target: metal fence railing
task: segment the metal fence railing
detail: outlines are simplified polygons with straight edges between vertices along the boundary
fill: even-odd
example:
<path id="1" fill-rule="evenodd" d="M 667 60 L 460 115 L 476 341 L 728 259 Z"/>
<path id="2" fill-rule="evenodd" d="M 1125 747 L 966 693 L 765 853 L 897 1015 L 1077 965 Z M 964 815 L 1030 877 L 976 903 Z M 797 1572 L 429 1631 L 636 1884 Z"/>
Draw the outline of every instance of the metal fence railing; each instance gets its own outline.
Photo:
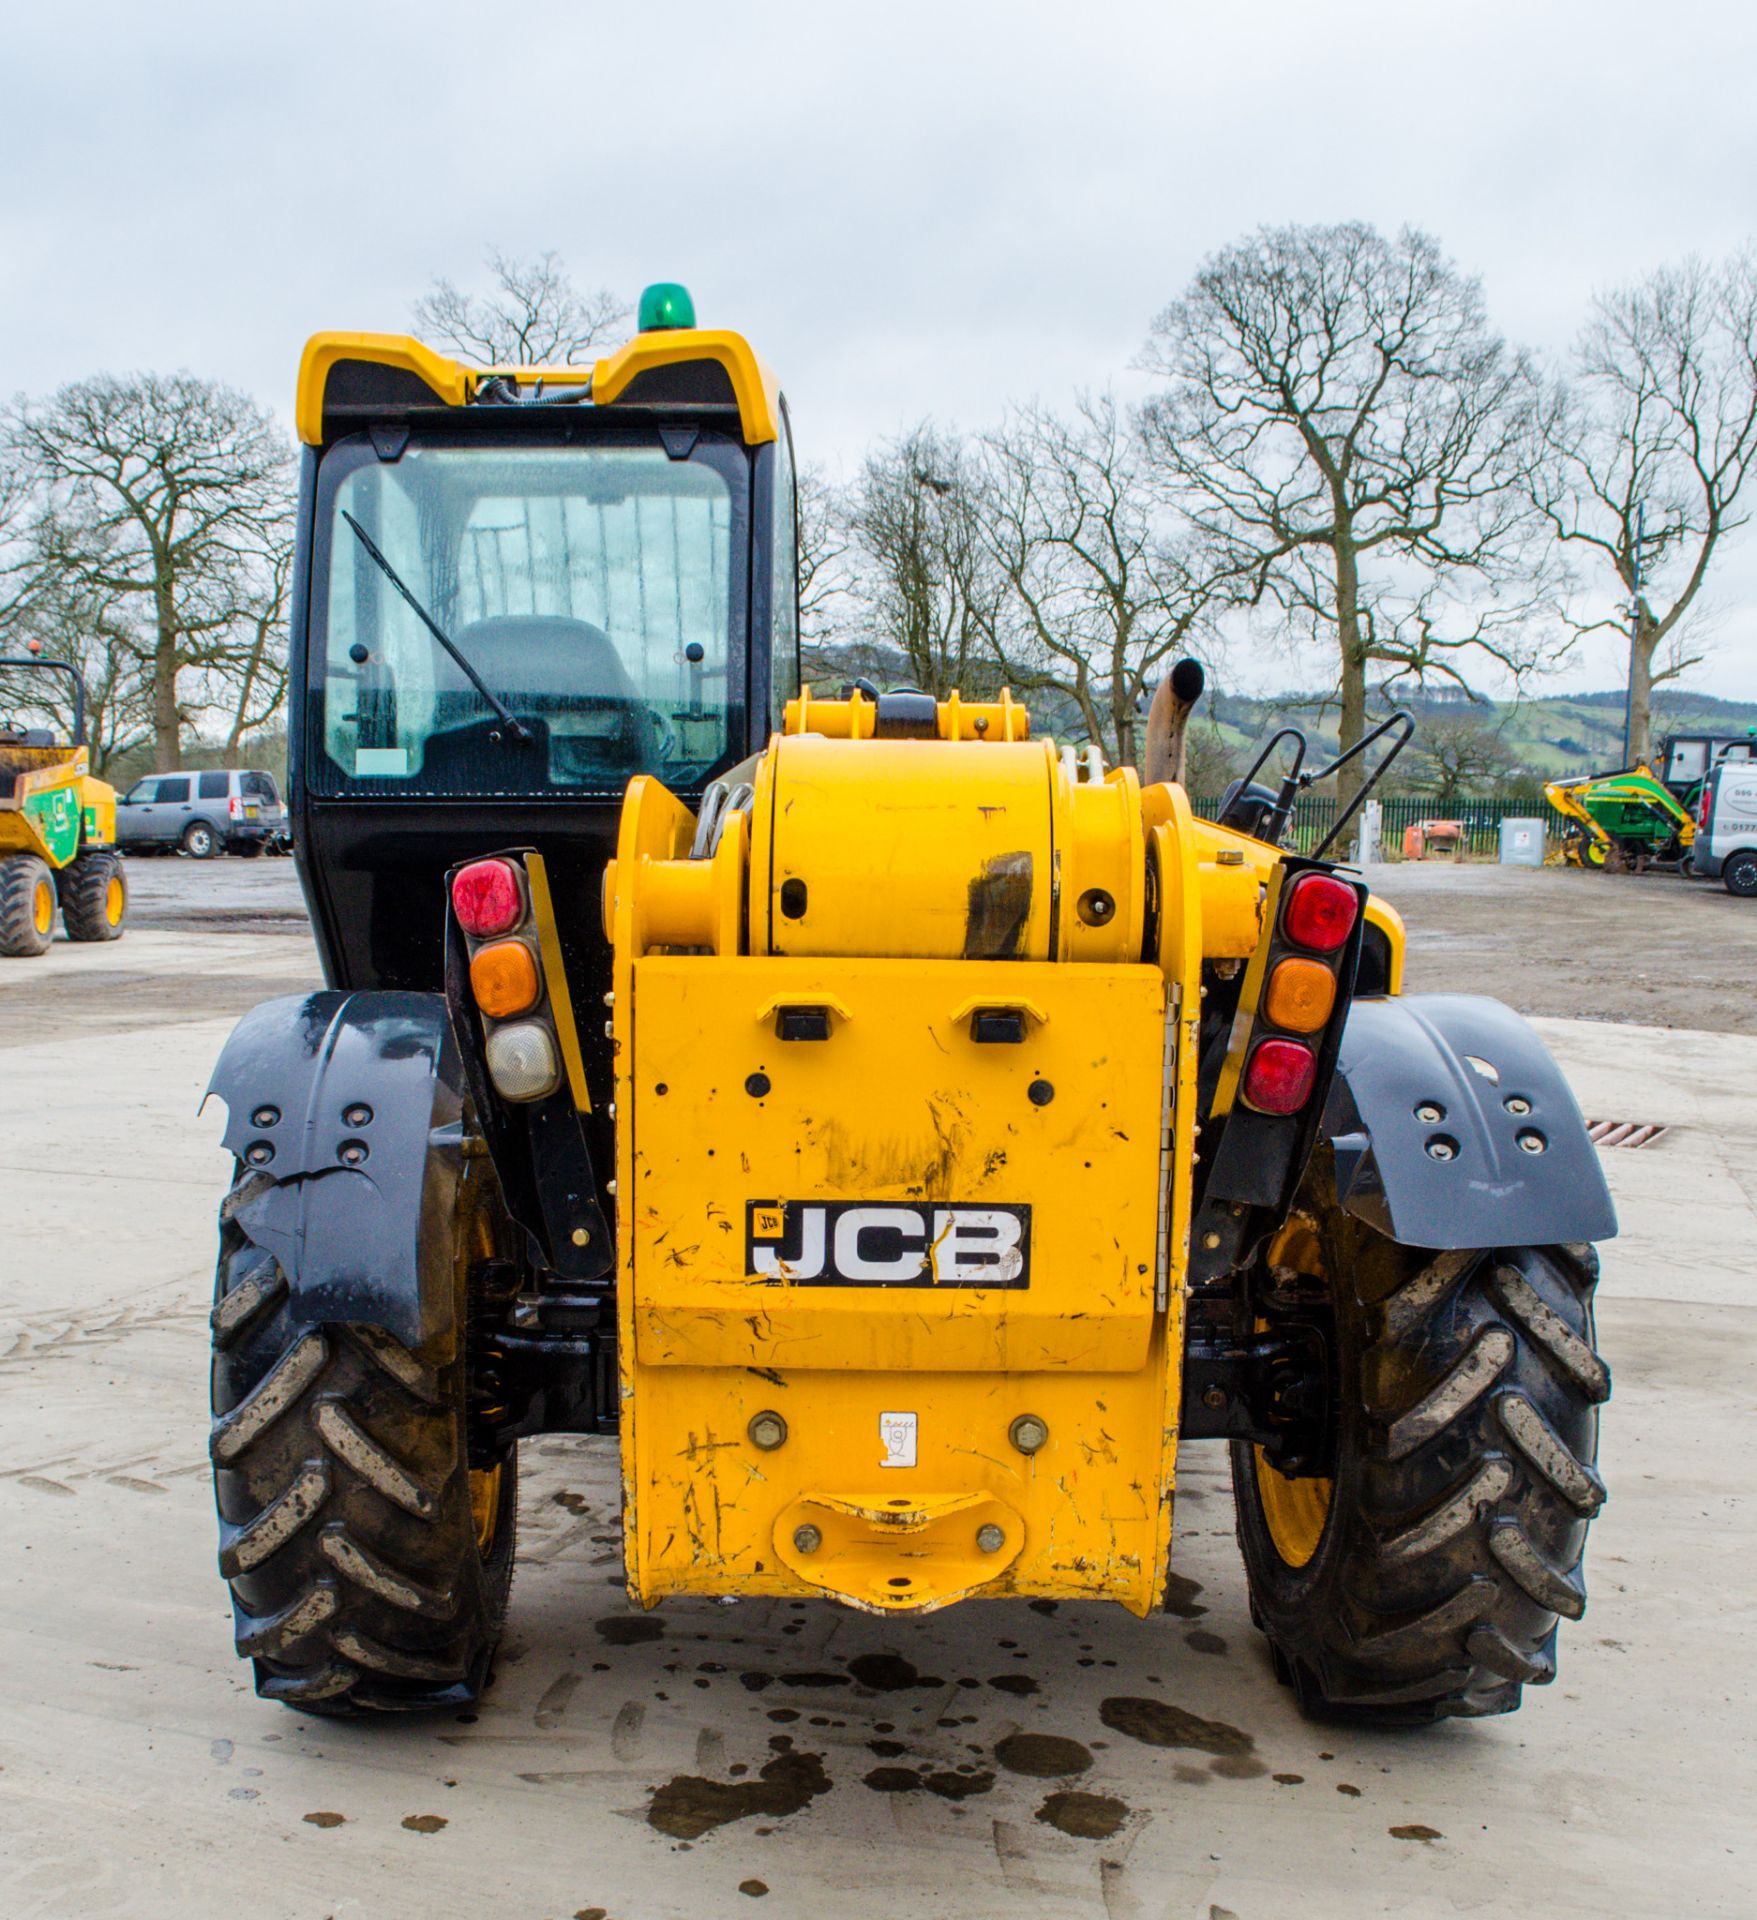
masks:
<path id="1" fill-rule="evenodd" d="M 1393 796 L 1381 800 L 1381 856 L 1393 859 L 1401 857 L 1404 834 L 1409 827 L 1430 820 L 1457 821 L 1463 826 L 1466 852 L 1494 856 L 1498 851 L 1502 818 L 1544 818 L 1550 841 L 1559 835 L 1563 821 L 1545 801 L 1520 799 L 1467 799 L 1443 805 L 1423 796 Z M 1285 845 L 1292 851 L 1310 853 L 1327 834 L 1336 817 L 1338 802 L 1334 796 L 1305 795 L 1298 800 Z M 1191 797 L 1193 812 L 1210 820 L 1218 816 L 1219 798 Z M 1343 834 L 1344 844 L 1332 849 L 1330 857 L 1343 857 L 1354 845 L 1358 822 L 1351 821 Z"/>

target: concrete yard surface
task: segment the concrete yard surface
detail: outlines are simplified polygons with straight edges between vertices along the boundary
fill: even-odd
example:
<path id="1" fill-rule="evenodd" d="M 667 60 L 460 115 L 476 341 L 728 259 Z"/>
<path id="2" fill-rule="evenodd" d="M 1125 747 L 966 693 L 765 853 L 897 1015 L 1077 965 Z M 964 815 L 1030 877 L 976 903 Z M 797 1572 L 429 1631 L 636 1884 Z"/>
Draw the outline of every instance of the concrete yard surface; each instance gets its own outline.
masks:
<path id="1" fill-rule="evenodd" d="M 118 944 L 0 965 L 0 1386 L 0 1917 L 335 1920 L 710 1920 L 747 1913 L 783 1920 L 1288 1920 L 1288 1916 L 1745 1915 L 1757 1910 L 1757 1762 L 1746 1678 L 1757 1661 L 1757 1509 L 1745 1481 L 1757 1342 L 1757 1038 L 1546 1018 L 1538 1024 L 1594 1117 L 1656 1121 L 1667 1129 L 1650 1147 L 1604 1153 L 1625 1232 L 1605 1249 L 1599 1333 L 1615 1377 L 1600 1460 L 1611 1494 L 1588 1551 L 1589 1611 L 1562 1635 L 1559 1678 L 1515 1715 L 1392 1737 L 1301 1720 L 1248 1620 L 1223 1453 L 1193 1445 L 1181 1462 L 1171 1610 L 1144 1622 L 1103 1606 L 976 1602 L 918 1622 L 876 1620 L 820 1602 L 670 1603 L 644 1617 L 622 1595 L 615 1443 L 557 1436 L 524 1448 L 519 1570 L 496 1680 L 476 1712 L 363 1726 L 309 1719 L 256 1699 L 233 1649 L 208 1482 L 206 1372 L 216 1206 L 227 1180 L 219 1107 L 196 1108 L 233 1014 L 259 997 L 316 983 L 312 947 L 290 916 L 180 924 L 173 903 Z M 285 888 L 286 867 L 254 863 L 248 884 Z"/>

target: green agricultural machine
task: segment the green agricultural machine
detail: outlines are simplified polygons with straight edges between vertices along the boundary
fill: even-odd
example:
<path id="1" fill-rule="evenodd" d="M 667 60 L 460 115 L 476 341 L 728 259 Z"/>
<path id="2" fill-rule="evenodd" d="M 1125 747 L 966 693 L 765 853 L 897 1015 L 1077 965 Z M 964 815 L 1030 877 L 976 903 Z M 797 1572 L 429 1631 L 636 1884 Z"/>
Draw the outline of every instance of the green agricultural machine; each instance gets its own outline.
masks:
<path id="1" fill-rule="evenodd" d="M 115 848 L 116 790 L 91 774 L 84 725 L 84 685 L 76 670 L 64 663 L 31 658 L 3 658 L 0 670 L 65 673 L 73 683 L 74 718 L 71 740 L 58 739 L 56 728 L 32 727 L 0 710 L 0 957 L 35 957 L 49 950 L 57 906 L 69 938 L 77 942 L 114 941 L 124 930 L 128 900 L 123 860 Z"/>
<path id="2" fill-rule="evenodd" d="M 1734 735 L 1669 735 L 1660 741 L 1654 763 L 1546 783 L 1545 797 L 1564 821 L 1560 850 L 1565 863 L 1616 872 L 1645 870 L 1649 866 L 1682 867 L 1691 849 L 1702 788 L 1713 766 L 1722 760 L 1757 758 L 1757 731 Z"/>
<path id="3" fill-rule="evenodd" d="M 1584 776 L 1545 784 L 1545 798 L 1563 819 L 1562 854 L 1564 862 L 1614 872 L 1643 870 L 1650 865 L 1680 863 L 1687 853 L 1694 835 L 1693 816 L 1645 764 L 1611 774 Z"/>

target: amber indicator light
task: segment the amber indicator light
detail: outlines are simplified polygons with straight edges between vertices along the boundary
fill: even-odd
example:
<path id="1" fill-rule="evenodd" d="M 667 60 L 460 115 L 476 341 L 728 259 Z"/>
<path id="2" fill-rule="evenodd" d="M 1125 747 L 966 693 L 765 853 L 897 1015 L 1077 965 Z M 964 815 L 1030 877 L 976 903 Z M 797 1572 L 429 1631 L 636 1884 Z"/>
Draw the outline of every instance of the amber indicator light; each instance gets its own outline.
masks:
<path id="1" fill-rule="evenodd" d="M 1272 1024 L 1293 1032 L 1308 1033 L 1323 1027 L 1329 1019 L 1335 1003 L 1336 981 L 1330 969 L 1320 961 L 1288 956 L 1277 963 L 1271 974 L 1263 1011 Z"/>
<path id="2" fill-rule="evenodd" d="M 517 940 L 506 940 L 479 949 L 470 962 L 471 987 L 477 1005 L 484 1014 L 497 1019 L 522 1014 L 534 1006 L 539 996 L 539 978 L 535 960 L 527 944 Z"/>

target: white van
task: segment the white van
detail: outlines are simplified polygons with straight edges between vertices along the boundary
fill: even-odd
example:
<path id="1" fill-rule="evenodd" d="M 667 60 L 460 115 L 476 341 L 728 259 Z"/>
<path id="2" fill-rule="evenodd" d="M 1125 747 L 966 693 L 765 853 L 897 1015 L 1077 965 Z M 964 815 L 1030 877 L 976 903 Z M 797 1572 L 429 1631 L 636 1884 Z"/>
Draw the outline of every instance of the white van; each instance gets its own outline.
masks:
<path id="1" fill-rule="evenodd" d="M 1740 897 L 1757 896 L 1757 766 L 1728 759 L 1716 765 L 1703 788 L 1697 828 L 1688 860 L 1693 871 L 1708 877 L 1720 877 L 1729 892 Z"/>

